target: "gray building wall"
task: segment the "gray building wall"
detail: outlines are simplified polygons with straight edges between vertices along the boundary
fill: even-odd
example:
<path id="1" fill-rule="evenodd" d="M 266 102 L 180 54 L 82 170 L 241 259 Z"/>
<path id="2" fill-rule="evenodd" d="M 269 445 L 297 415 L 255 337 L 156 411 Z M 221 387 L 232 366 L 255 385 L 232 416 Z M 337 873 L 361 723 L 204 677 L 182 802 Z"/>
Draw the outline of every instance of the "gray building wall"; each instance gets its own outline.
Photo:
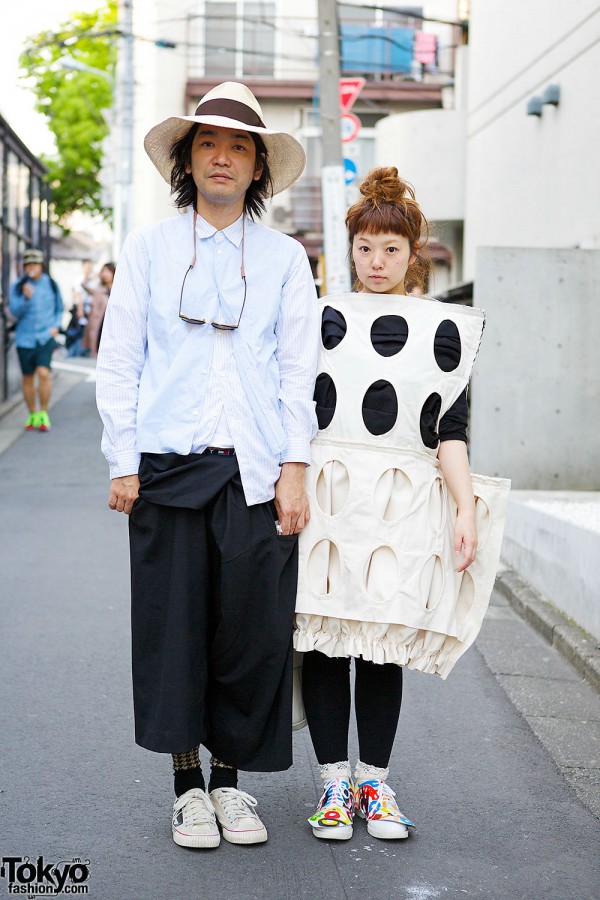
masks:
<path id="1" fill-rule="evenodd" d="M 477 250 L 474 305 L 486 309 L 487 319 L 481 349 L 476 363 L 471 392 L 470 454 L 472 471 L 512 478 L 513 488 L 532 489 L 600 490 L 600 251 L 482 247 Z"/>

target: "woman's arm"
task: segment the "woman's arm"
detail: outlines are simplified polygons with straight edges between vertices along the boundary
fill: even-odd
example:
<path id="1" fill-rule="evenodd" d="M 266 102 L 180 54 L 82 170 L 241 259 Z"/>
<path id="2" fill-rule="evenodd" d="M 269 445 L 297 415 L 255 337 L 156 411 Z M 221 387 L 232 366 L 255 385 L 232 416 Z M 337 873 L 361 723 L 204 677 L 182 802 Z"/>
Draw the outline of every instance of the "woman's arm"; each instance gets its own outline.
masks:
<path id="1" fill-rule="evenodd" d="M 456 556 L 460 556 L 462 550 L 463 558 L 456 571 L 462 572 L 474 561 L 477 547 L 477 538 L 475 518 L 475 502 L 472 487 L 468 457 L 465 442 L 458 440 L 449 440 L 441 442 L 438 451 L 438 457 L 443 474 L 449 489 L 457 503 L 457 517 L 454 533 L 454 548 Z"/>

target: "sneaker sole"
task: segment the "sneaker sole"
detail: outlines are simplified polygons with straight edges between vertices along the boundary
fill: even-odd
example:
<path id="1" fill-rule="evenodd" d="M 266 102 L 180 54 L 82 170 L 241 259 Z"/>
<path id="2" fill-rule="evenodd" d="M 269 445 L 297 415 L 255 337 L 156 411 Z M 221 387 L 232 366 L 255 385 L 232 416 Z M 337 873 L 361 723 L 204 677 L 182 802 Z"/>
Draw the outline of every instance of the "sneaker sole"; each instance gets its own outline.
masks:
<path id="1" fill-rule="evenodd" d="M 173 830 L 172 834 L 174 842 L 179 846 L 200 849 L 208 849 L 218 847 L 220 842 L 220 834 L 210 835 L 188 835 L 182 834 Z"/>
<path id="2" fill-rule="evenodd" d="M 398 823 L 388 823 L 377 821 L 373 822 L 367 822 L 367 831 L 369 835 L 378 839 L 396 840 L 401 839 L 406 839 L 409 833 L 408 828 Z"/>
<path id="3" fill-rule="evenodd" d="M 248 845 L 266 842 L 268 838 L 267 830 L 265 828 L 256 831 L 240 832 L 229 831 L 222 826 L 222 837 L 230 843 Z"/>
<path id="4" fill-rule="evenodd" d="M 318 838 L 329 840 L 347 840 L 351 838 L 353 834 L 353 825 L 342 825 L 340 826 L 336 826 L 312 827 L 313 835 Z"/>

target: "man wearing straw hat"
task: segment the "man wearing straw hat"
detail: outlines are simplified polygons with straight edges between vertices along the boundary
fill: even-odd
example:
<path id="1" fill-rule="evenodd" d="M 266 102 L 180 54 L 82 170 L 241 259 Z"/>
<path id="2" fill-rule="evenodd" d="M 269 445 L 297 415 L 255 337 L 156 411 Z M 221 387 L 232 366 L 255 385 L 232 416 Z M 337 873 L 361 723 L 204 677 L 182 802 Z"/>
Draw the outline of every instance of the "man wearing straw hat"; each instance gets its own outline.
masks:
<path id="1" fill-rule="evenodd" d="M 303 479 L 316 426 L 312 401 L 319 329 L 315 286 L 304 250 L 296 240 L 257 223 L 267 198 L 293 184 L 305 166 L 304 150 L 291 135 L 266 129 L 258 101 L 245 85 L 227 82 L 206 93 L 193 116 L 171 117 L 151 129 L 144 142 L 147 154 L 170 187 L 182 214 L 130 233 L 123 248 L 107 310 L 97 368 L 97 400 L 104 424 L 103 449 L 111 474 L 110 508 L 129 514 L 132 590 L 133 677 L 136 742 L 149 750 L 173 754 L 176 798 L 172 823 L 174 842 L 187 847 L 216 847 L 221 837 L 241 845 L 266 841 L 268 832 L 256 812 L 256 800 L 237 786 L 237 770 L 274 772 L 291 766 L 291 635 L 297 575 L 297 535 L 310 517 Z M 211 753 L 210 781 L 206 786 L 197 749 L 202 743 Z"/>

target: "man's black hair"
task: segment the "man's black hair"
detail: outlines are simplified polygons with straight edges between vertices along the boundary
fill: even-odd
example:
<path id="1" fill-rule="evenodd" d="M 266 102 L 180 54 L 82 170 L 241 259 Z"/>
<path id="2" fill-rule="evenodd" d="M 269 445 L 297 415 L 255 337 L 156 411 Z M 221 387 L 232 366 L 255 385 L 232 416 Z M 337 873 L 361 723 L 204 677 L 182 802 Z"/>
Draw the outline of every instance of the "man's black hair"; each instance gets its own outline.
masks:
<path id="1" fill-rule="evenodd" d="M 180 208 L 195 206 L 197 195 L 197 189 L 191 173 L 186 172 L 186 167 L 191 163 L 191 151 L 194 138 L 200 123 L 195 123 L 186 135 L 174 143 L 171 149 L 170 158 L 173 163 L 171 175 L 171 192 L 175 198 L 176 207 Z M 272 196 L 272 181 L 268 163 L 268 151 L 261 137 L 256 133 L 248 132 L 255 145 L 256 151 L 256 165 L 262 165 L 262 173 L 259 179 L 252 181 L 246 192 L 244 203 L 244 212 L 252 219 L 259 218 L 265 210 L 265 200 Z"/>

